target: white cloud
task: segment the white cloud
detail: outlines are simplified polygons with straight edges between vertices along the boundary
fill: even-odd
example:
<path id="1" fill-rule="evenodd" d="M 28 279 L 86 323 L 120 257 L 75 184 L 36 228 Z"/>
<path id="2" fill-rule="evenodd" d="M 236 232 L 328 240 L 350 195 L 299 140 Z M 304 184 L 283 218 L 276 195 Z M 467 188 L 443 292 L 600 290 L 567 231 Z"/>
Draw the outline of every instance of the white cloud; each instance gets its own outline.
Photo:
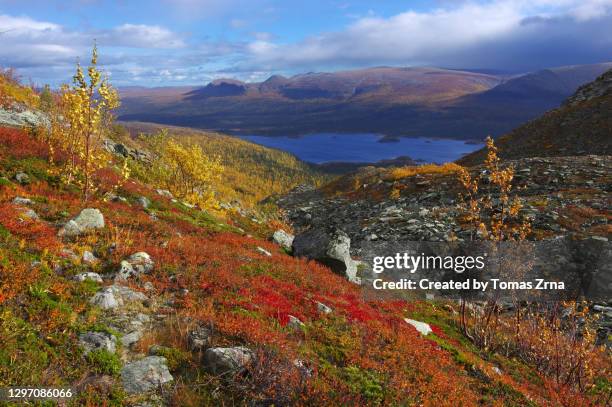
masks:
<path id="1" fill-rule="evenodd" d="M 562 19 L 569 34 L 581 34 L 575 30 L 577 25 L 584 24 L 585 32 L 592 34 L 593 21 L 608 18 L 612 15 L 612 0 L 515 0 L 498 0 L 489 3 L 463 2 L 456 6 L 448 6 L 424 12 L 409 11 L 386 18 L 376 17 L 362 17 L 341 31 L 325 33 L 291 44 L 276 44 L 269 41 L 254 40 L 249 46 L 253 64 L 258 65 L 281 67 L 369 64 L 469 64 L 468 56 L 474 56 L 479 47 L 490 52 L 492 43 L 509 44 L 514 40 L 524 41 L 525 49 L 531 50 L 530 39 L 539 44 L 540 37 L 553 35 L 557 38 L 563 28 L 539 24 L 522 24 L 526 19 L 540 17 L 538 21 Z M 609 38 L 612 38 L 612 25 L 606 29 Z M 504 49 L 498 49 L 499 54 L 508 51 Z M 473 62 L 480 62 L 484 55 Z M 491 55 L 493 61 L 496 55 Z"/>
<path id="2" fill-rule="evenodd" d="M 133 47 L 138 48 L 181 48 L 185 46 L 184 42 L 181 38 L 171 31 L 156 25 L 146 25 L 124 24 L 115 28 L 108 32 L 102 32 L 100 40 L 102 45 Z"/>

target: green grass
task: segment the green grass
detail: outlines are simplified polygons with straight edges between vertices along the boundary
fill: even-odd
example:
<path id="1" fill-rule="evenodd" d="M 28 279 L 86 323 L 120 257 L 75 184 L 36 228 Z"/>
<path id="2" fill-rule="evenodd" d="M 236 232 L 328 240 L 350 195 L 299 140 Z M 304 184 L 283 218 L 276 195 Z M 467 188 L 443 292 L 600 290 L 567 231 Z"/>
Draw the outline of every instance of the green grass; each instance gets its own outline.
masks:
<path id="1" fill-rule="evenodd" d="M 120 360 L 116 353 L 112 353 L 104 349 L 89 352 L 85 357 L 91 368 L 94 372 L 102 374 L 106 374 L 116 376 L 120 373 L 122 365 Z"/>

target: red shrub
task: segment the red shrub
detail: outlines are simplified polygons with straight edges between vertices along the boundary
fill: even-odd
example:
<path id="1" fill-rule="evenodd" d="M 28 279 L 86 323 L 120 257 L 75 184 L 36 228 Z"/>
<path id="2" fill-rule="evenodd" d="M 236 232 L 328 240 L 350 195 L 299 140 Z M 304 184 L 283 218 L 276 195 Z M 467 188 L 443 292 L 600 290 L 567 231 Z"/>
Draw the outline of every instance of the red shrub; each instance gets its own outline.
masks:
<path id="1" fill-rule="evenodd" d="M 0 224 L 10 232 L 14 236 L 25 241 L 40 250 L 47 249 L 52 251 L 61 246 L 56 237 L 56 230 L 42 221 L 30 219 L 23 215 L 23 210 L 18 208 L 14 205 L 9 203 L 0 204 Z"/>
<path id="2" fill-rule="evenodd" d="M 0 143 L 5 149 L 7 154 L 19 159 L 33 156 L 41 158 L 48 159 L 49 155 L 49 150 L 47 144 L 33 137 L 23 130 L 10 128 L 0 127 Z"/>

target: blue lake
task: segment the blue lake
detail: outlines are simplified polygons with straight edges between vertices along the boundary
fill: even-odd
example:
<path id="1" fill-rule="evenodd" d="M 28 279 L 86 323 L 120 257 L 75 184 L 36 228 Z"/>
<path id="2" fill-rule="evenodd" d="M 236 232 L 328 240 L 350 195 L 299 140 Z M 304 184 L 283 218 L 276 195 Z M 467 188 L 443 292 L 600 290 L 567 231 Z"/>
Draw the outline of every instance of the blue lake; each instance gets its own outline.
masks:
<path id="1" fill-rule="evenodd" d="M 483 144 L 469 144 L 463 141 L 445 139 L 413 138 L 402 137 L 392 142 L 380 142 L 382 136 L 370 133 L 358 134 L 318 133 L 297 137 L 251 135 L 237 136 L 242 139 L 268 147 L 279 149 L 293 154 L 302 160 L 313 163 L 338 162 L 374 162 L 384 159 L 390 159 L 405 156 L 426 162 L 439 163 L 453 161 L 466 154 L 481 148 Z"/>

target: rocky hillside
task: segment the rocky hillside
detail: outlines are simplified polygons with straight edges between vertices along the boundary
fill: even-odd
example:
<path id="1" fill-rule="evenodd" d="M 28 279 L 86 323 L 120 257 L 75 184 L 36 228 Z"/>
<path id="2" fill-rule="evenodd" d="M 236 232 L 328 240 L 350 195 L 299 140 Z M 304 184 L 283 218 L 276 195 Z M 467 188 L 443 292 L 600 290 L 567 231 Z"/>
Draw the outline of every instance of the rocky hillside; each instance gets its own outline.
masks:
<path id="1" fill-rule="evenodd" d="M 596 405 L 607 399 L 609 365 L 598 348 L 580 354 L 595 369 L 588 372 L 588 392 L 539 371 L 538 364 L 503 353 L 486 352 L 466 339 L 457 324 L 458 304 L 371 297 L 363 288 L 336 274 L 339 261 L 357 272 L 360 266 L 351 257 L 351 236 L 357 249 L 359 238 L 350 216 L 373 216 L 368 239 L 389 239 L 396 220 L 417 226 L 408 232 L 444 238 L 446 217 L 439 207 L 449 203 L 452 184 L 440 170 L 395 180 L 405 186 L 393 208 L 384 196 L 388 183 L 344 177 L 325 190 L 335 198 L 308 189 L 284 201 L 299 231 L 309 223 L 335 225 L 343 218 L 348 231 L 323 236 L 326 246 L 311 246 L 301 233 L 293 239 L 286 225 L 232 209 L 218 216 L 174 197 L 170 192 L 132 177 L 122 180 L 121 164 L 126 156 L 147 163 L 148 152 L 110 140 L 102 146 L 113 153 L 96 173 L 97 189 L 85 202 L 78 186 L 63 179 L 56 166 L 65 158 L 56 149 L 53 164 L 49 160 L 51 152 L 43 133 L 0 126 L 0 386 L 71 388 L 74 392 L 65 405 L 167 406 L 276 405 Z M 560 227 L 602 239 L 604 225 L 597 207 L 606 205 L 601 186 L 609 181 L 608 157 L 587 157 L 575 168 L 544 160 L 526 162 L 525 181 L 536 194 L 556 188 L 554 180 L 564 179 L 570 186 L 553 200 Z M 369 203 L 374 192 L 384 199 Z M 581 206 L 588 195 L 591 210 Z M 437 189 L 438 178 L 449 188 Z M 532 202 L 534 212 L 540 204 Z"/>
<path id="2" fill-rule="evenodd" d="M 612 85 L 612 69 L 599 76 L 595 81 L 581 87 L 559 107 L 501 137 L 497 141 L 501 157 L 514 159 L 524 157 L 549 156 L 561 156 L 595 154 L 612 154 Z M 480 150 L 457 161 L 465 165 L 471 165 L 483 161 L 485 154 L 484 150 Z"/>
<path id="3" fill-rule="evenodd" d="M 57 178 L 47 172 L 45 145 L 21 131 L 2 129 L 0 140 L 0 275 L 3 281 L 0 291 L 0 386 L 74 387 L 73 405 L 141 405 L 145 403 L 156 405 L 325 405 L 462 404 L 514 404 L 559 402 L 556 394 L 541 387 L 541 379 L 529 367 L 499 356 L 487 359 L 463 339 L 453 322 L 452 308 L 442 309 L 431 303 L 364 299 L 360 289 L 320 264 L 289 256 L 284 248 L 267 240 L 274 230 L 271 226 L 236 214 L 224 220 L 183 204 L 164 191 L 132 181 L 114 191 L 112 200 L 93 199 L 85 205 L 73 189 L 62 187 Z M 414 320 L 429 322 L 423 334 L 412 326 Z M 279 231 L 275 239 L 289 248 L 291 242 Z M 104 189 L 114 186 L 111 173 Z"/>

